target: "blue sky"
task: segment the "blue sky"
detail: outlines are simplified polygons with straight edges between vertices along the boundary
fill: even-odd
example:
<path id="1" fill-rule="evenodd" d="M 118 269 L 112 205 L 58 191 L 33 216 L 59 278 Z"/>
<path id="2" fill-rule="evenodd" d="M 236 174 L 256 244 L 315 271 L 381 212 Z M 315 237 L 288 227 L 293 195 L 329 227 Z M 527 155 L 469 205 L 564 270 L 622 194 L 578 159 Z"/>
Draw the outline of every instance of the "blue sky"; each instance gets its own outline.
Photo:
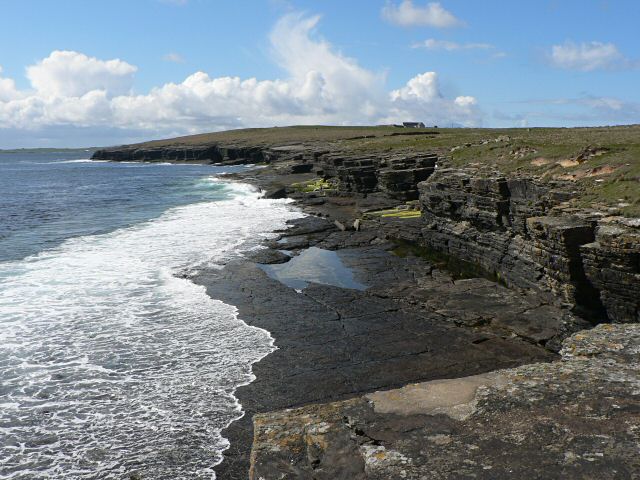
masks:
<path id="1" fill-rule="evenodd" d="M 327 123 L 336 124 L 374 124 L 413 119 L 443 125 L 489 126 L 569 126 L 640 123 L 640 36 L 637 25 L 640 11 L 639 1 L 497 1 L 443 0 L 437 3 L 418 0 L 343 1 L 263 0 L 229 2 L 206 0 L 132 0 L 86 1 L 5 0 L 0 3 L 0 148 L 23 146 L 80 146 L 110 144 L 174 135 L 248 126 Z"/>

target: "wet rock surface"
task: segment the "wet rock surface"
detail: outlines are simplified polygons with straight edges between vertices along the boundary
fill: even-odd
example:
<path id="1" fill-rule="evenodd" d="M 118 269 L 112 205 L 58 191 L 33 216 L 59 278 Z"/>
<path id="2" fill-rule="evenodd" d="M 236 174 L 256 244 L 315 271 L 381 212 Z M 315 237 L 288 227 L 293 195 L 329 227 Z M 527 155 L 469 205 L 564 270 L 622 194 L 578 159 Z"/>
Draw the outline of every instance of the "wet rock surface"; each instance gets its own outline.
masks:
<path id="1" fill-rule="evenodd" d="M 367 191 L 375 187 L 348 179 L 335 191 L 292 195 L 307 212 L 319 216 L 297 222 L 271 248 L 284 244 L 294 253 L 312 246 L 338 251 L 344 264 L 352 268 L 357 279 L 370 287 L 363 293 L 314 284 L 299 294 L 306 306 L 298 310 L 305 322 L 322 311 L 322 326 L 305 324 L 308 338 L 289 346 L 287 338 L 294 334 L 297 314 L 281 314 L 287 323 L 263 323 L 269 316 L 240 309 L 242 319 L 271 331 L 280 349 L 254 367 L 258 380 L 237 393 L 248 415 L 225 432 L 232 446 L 218 472 L 221 478 L 246 478 L 249 445 L 254 445 L 252 478 L 514 478 L 529 469 L 530 479 L 569 475 L 574 466 L 555 468 L 557 458 L 539 445 L 518 447 L 496 462 L 496 445 L 506 449 L 512 434 L 518 437 L 564 426 L 558 417 L 541 423 L 537 417 L 510 433 L 510 423 L 524 415 L 522 410 L 503 420 L 495 435 L 470 434 L 469 449 L 479 448 L 466 457 L 454 451 L 434 467 L 428 460 L 454 430 L 451 418 L 433 417 L 445 429 L 422 433 L 407 416 L 389 412 L 382 423 L 368 401 L 355 395 L 426 380 L 474 376 L 507 367 L 551 360 L 567 337 L 602 320 L 601 293 L 587 276 L 603 274 L 583 261 L 582 246 L 599 249 L 592 262 L 603 262 L 602 243 L 596 244 L 593 219 L 573 216 L 550 216 L 552 208 L 565 198 L 559 187 L 554 191 L 526 180 L 473 180 L 474 199 L 445 200 L 436 196 L 427 202 L 423 186 L 432 182 L 439 186 L 437 175 L 433 174 L 418 185 L 421 214 L 414 215 L 405 197 Z M 325 417 L 317 425 L 282 412 L 282 436 L 289 438 L 299 429 L 316 432 L 295 448 L 295 456 L 265 457 L 266 470 L 260 466 L 260 424 L 273 410 L 342 399 L 357 412 L 368 412 L 354 429 L 324 431 Z M 492 280 L 474 274 L 458 276 L 419 255 L 401 257 L 391 254 L 399 239 L 482 266 Z M 629 474 L 629 458 L 614 460 L 622 478 Z M 633 266 L 627 261 L 628 269 L 622 283 L 638 285 Z M 275 179 L 263 171 L 252 182 L 269 186 Z M 379 431 L 396 442 L 388 448 L 373 434 Z M 337 424 L 343 429 L 350 414 L 338 410 Z M 237 306 L 246 300 L 218 296 L 209 288 L 209 293 Z M 369 172 L 370 164 L 348 164 L 348 176 L 361 166 Z M 562 446 L 569 441 L 570 435 L 548 438 Z M 297 370 L 307 358 L 313 370 Z M 507 394 L 495 400 L 498 409 L 507 401 Z M 235 272 L 230 276 L 246 285 L 246 281 Z M 255 443 L 250 417 L 256 418 Z M 431 205 L 450 210 L 430 212 Z M 397 447 L 413 443 L 412 449 L 404 451 Z M 577 476 L 590 470 L 576 467 Z M 602 427 L 611 433 L 617 426 Z M 597 466 L 594 475 L 606 470 Z M 594 377 L 593 387 L 602 380 Z M 519 467 L 510 472 L 512 462 Z M 323 202 L 314 201 L 321 194 Z"/>
<path id="2" fill-rule="evenodd" d="M 307 217 L 292 222 L 276 243 L 305 249 L 311 246 L 336 249 L 342 263 L 352 271 L 355 279 L 369 287 L 363 291 L 312 283 L 300 293 L 269 276 L 254 262 L 238 260 L 221 270 L 203 272 L 193 280 L 206 286 L 208 294 L 238 307 L 240 317 L 248 323 L 271 331 L 278 349 L 253 367 L 257 380 L 236 392 L 246 416 L 223 432 L 232 444 L 217 472 L 220 478 L 246 478 L 249 467 L 249 454 L 253 440 L 252 419 L 254 415 L 280 409 L 353 397 L 365 393 L 418 381 L 474 375 L 508 367 L 553 359 L 555 355 L 543 346 L 549 339 L 558 337 L 559 319 L 573 318 L 569 312 L 544 303 L 541 299 L 511 290 L 484 279 L 454 280 L 450 274 L 415 256 L 400 257 L 391 252 L 395 245 L 378 237 L 374 231 L 340 231 L 328 218 Z"/>
<path id="3" fill-rule="evenodd" d="M 358 280 L 371 285 L 371 290 L 362 291 L 312 283 L 300 293 L 269 277 L 253 262 L 239 261 L 228 265 L 221 271 L 203 272 L 193 280 L 206 286 L 208 294 L 236 306 L 240 317 L 251 325 L 267 329 L 275 339 L 276 351 L 254 366 L 255 381 L 235 392 L 247 415 L 224 432 L 231 445 L 218 472 L 219 478 L 247 478 L 249 455 L 253 438 L 251 419 L 255 414 L 307 404 L 348 398 L 363 393 L 423 380 L 471 375 L 520 364 L 553 359 L 553 354 L 541 347 L 507 335 L 463 329 L 456 326 L 454 321 L 422 305 L 405 302 L 394 295 L 385 295 L 385 285 L 415 287 L 417 275 L 430 275 L 431 267 L 419 259 L 401 259 L 377 247 L 362 247 L 338 252 L 346 265 L 352 268 Z"/>
<path id="4" fill-rule="evenodd" d="M 640 354 L 640 325 L 601 325 L 592 330 L 574 335 L 565 340 L 560 362 L 534 364 L 477 376 L 413 384 L 400 389 L 375 393 L 344 401 L 256 415 L 251 479 L 438 479 L 442 478 L 507 479 L 587 478 L 594 479 L 636 479 L 640 470 Z"/>
<path id="5" fill-rule="evenodd" d="M 290 256 L 283 252 L 279 250 L 270 248 L 265 248 L 259 250 L 253 251 L 246 254 L 247 259 L 253 262 L 260 264 L 280 264 L 288 262 L 291 258 Z"/>

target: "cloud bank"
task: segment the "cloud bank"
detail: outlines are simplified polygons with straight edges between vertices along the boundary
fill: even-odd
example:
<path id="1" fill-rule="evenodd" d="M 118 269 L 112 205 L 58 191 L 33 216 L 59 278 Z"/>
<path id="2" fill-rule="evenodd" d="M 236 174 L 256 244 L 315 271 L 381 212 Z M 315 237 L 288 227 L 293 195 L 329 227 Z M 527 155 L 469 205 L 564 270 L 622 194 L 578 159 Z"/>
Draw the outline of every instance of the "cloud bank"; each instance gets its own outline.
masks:
<path id="1" fill-rule="evenodd" d="M 0 69 L 0 132 L 9 130 L 63 132 L 70 129 L 117 129 L 146 136 L 184 134 L 233 128 L 299 124 L 371 124 L 418 120 L 436 124 L 478 125 L 480 116 L 474 97 L 445 98 L 441 93 L 436 72 L 427 72 L 410 79 L 404 87 L 390 92 L 385 89 L 384 75 L 364 69 L 353 59 L 343 55 L 314 33 L 321 17 L 290 14 L 280 19 L 271 32 L 270 39 L 274 57 L 286 73 L 286 78 L 270 80 L 233 77 L 211 77 L 205 72 L 195 72 L 180 83 L 166 83 L 144 94 L 134 94 L 133 84 L 136 67 L 120 59 L 102 60 L 72 51 L 54 51 L 46 58 L 27 68 L 31 89 L 19 90 L 12 79 L 3 77 Z"/>
<path id="2" fill-rule="evenodd" d="M 471 96 L 459 96 L 451 100 L 443 97 L 440 91 L 437 74 L 433 72 L 426 72 L 413 78 L 402 88 L 391 92 L 392 115 L 386 119 L 395 123 L 402 118 L 407 118 L 408 112 L 415 112 L 413 118 L 419 118 L 428 125 L 448 125 L 453 124 L 466 125 L 475 124 L 472 120 L 478 117 L 477 100 Z"/>

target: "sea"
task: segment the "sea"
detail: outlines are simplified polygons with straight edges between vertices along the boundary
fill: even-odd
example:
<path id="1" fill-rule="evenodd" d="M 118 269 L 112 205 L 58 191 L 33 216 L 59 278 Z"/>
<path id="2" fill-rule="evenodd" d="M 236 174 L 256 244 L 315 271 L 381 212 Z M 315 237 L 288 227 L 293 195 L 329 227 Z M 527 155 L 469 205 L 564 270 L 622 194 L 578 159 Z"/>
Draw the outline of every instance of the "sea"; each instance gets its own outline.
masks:
<path id="1" fill-rule="evenodd" d="M 148 163 L 118 163 L 90 161 L 90 151 L 0 152 L 0 479 L 213 479 L 227 444 L 220 431 L 243 413 L 233 393 L 237 387 L 253 380 L 251 365 L 275 349 L 269 332 L 244 324 L 234 307 L 208 297 L 204 288 L 189 281 L 189 275 L 205 268 L 218 268 L 245 250 L 250 250 L 299 213 L 284 200 L 265 200 L 254 187 L 225 180 L 225 174 L 248 168 Z"/>

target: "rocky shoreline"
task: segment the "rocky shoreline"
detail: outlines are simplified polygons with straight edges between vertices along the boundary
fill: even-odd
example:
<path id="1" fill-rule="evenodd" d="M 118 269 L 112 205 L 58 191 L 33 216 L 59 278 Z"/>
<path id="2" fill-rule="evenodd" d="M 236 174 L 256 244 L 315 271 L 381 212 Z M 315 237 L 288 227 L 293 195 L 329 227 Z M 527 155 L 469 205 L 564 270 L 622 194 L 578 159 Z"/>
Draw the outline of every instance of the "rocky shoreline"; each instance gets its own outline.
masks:
<path id="1" fill-rule="evenodd" d="M 244 322 L 270 330 L 279 349 L 254 366 L 256 380 L 235 393 L 247 414 L 223 433 L 232 443 L 216 473 L 221 479 L 260 478 L 549 478 L 635 478 L 640 435 L 639 330 L 636 325 L 610 325 L 640 321 L 640 232 L 632 220 L 570 206 L 573 185 L 475 168 L 454 168 L 436 154 L 402 153 L 356 156 L 320 144 L 272 146 L 128 147 L 97 151 L 93 158 L 120 161 L 182 161 L 225 164 L 264 163 L 266 167 L 231 177 L 258 186 L 271 198 L 291 197 L 309 216 L 292 223 L 276 240 L 217 271 L 204 271 L 192 280 L 205 286 L 209 295 L 237 307 Z M 287 286 L 264 265 L 287 264 L 314 248 L 335 253 L 337 259 L 366 289 L 345 288 L 319 278 L 300 291 Z"/>

